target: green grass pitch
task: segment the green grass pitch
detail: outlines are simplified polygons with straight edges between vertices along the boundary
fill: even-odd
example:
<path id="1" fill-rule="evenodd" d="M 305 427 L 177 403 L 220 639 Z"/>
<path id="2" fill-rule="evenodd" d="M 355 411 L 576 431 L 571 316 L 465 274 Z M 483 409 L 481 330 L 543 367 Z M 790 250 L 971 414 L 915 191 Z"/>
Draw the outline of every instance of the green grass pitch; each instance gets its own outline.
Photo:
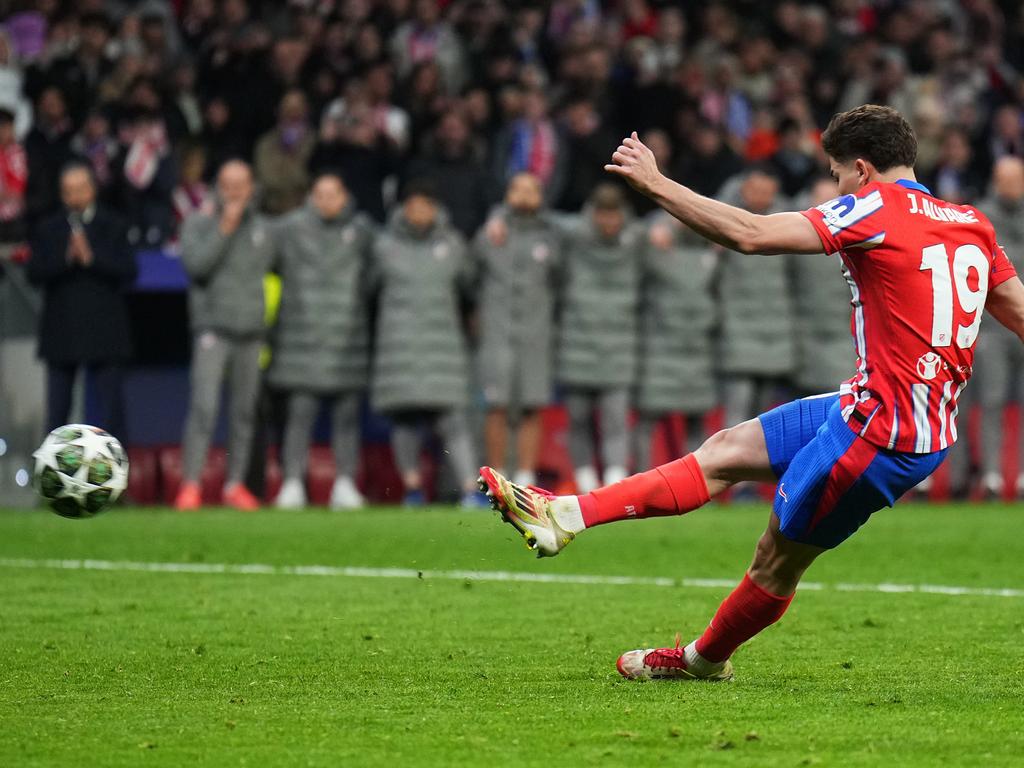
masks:
<path id="1" fill-rule="evenodd" d="M 625 523 L 587 532 L 556 560 L 537 561 L 491 512 L 372 510 L 347 514 L 211 511 L 187 516 L 160 510 L 117 509 L 91 521 L 68 521 L 42 511 L 0 512 L 0 766 L 648 766 L 1024 766 L 1024 508 L 1013 506 L 906 506 L 879 513 L 861 533 L 817 563 L 807 576 L 822 588 L 802 591 L 783 621 L 738 651 L 733 684 L 639 683 L 620 680 L 613 664 L 620 651 L 697 635 L 729 588 L 721 586 L 501 581 L 435 577 L 446 570 L 737 580 L 768 515 L 765 507 L 710 507 L 684 518 Z M 59 569 L 38 562 L 47 559 L 187 564 L 199 572 Z M 1012 595 L 874 591 L 879 583 L 1009 589 Z M 288 572 L 302 565 L 408 569 L 390 575 Z M 265 564 L 277 569 L 216 572 L 213 564 Z M 840 584 L 867 585 L 857 592 L 838 588 Z"/>

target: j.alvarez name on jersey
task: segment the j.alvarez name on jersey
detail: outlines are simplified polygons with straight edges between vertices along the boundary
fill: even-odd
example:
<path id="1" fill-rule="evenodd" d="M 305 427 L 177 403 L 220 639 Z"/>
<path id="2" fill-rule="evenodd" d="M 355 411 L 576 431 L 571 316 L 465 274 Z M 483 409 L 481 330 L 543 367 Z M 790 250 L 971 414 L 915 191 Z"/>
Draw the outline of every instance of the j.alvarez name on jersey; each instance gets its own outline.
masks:
<path id="1" fill-rule="evenodd" d="M 920 197 L 912 192 L 906 194 L 909 201 L 908 213 L 918 214 L 938 222 L 969 224 L 978 223 L 978 219 L 974 211 L 970 209 L 957 209 L 937 204 L 925 197 Z"/>

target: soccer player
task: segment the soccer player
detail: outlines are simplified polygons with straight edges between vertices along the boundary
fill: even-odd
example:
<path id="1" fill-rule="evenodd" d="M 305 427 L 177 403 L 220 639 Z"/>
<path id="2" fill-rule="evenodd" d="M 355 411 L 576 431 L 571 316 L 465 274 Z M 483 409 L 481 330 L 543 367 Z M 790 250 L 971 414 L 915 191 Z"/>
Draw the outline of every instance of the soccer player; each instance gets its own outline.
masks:
<path id="1" fill-rule="evenodd" d="M 541 556 L 555 555 L 588 527 L 626 519 L 682 514 L 700 507 L 738 481 L 778 480 L 770 523 L 756 546 L 753 563 L 701 636 L 683 647 L 628 651 L 616 663 L 624 677 L 728 680 L 733 674 L 729 658 L 740 645 L 783 616 L 806 569 L 822 553 L 841 544 L 877 510 L 889 505 L 934 471 L 957 436 L 957 400 L 970 378 L 975 344 L 984 309 L 1024 340 L 1024 289 L 987 219 L 973 208 L 940 201 L 915 179 L 916 138 L 904 117 L 889 107 L 865 105 L 835 116 L 821 138 L 840 197 L 806 211 L 757 215 L 701 196 L 661 175 L 651 152 L 633 134 L 619 146 L 605 170 L 624 179 L 698 233 L 726 247 L 747 254 L 839 252 L 852 295 L 852 330 L 858 357 L 856 373 L 834 393 L 795 401 L 710 437 L 697 451 L 673 462 L 582 496 L 556 497 L 540 490 L 515 486 L 489 468 L 481 469 L 481 484 L 503 516 Z"/>

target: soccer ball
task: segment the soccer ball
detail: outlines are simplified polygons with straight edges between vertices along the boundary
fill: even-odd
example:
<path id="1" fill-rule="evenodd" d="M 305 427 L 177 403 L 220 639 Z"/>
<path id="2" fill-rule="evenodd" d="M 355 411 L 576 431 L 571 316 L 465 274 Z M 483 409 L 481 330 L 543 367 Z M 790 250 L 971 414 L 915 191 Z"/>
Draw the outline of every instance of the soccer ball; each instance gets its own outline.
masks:
<path id="1" fill-rule="evenodd" d="M 73 424 L 57 428 L 49 434 L 35 454 L 34 483 L 38 493 L 58 515 L 70 518 L 88 518 L 100 513 L 116 500 L 126 488 L 128 473 L 128 459 L 119 441 L 103 430 L 89 425 Z"/>

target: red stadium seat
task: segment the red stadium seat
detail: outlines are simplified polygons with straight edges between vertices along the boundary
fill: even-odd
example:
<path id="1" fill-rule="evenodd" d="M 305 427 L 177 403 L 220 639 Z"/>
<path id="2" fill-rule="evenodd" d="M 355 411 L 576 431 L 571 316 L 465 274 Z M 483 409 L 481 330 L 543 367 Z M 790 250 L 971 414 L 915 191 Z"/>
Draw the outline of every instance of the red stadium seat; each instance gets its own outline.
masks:
<path id="1" fill-rule="evenodd" d="M 129 464 L 128 486 L 125 493 L 132 504 L 148 505 L 159 503 L 159 475 L 156 449 L 147 447 L 143 448 L 131 448 L 127 449 Z"/>

